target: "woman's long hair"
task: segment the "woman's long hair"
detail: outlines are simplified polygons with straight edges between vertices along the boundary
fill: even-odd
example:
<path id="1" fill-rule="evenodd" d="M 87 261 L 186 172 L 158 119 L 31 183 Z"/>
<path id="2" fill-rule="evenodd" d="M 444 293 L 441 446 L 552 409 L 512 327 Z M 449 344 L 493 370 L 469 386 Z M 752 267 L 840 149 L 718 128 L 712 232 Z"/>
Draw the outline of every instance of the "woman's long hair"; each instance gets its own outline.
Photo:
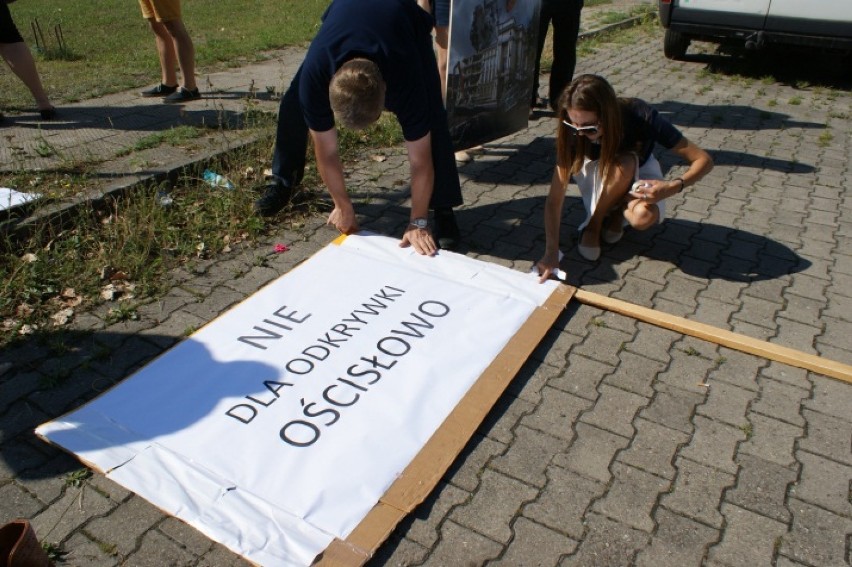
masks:
<path id="1" fill-rule="evenodd" d="M 591 74 L 577 76 L 563 91 L 558 102 L 557 113 L 559 120 L 557 130 L 557 165 L 567 169 L 570 175 L 580 171 L 585 157 L 589 152 L 591 143 L 586 136 L 577 134 L 564 124 L 562 120 L 570 121 L 567 110 L 571 109 L 595 112 L 599 118 L 599 127 L 603 133 L 600 139 L 600 156 L 599 160 L 601 177 L 605 180 L 616 163 L 623 135 L 622 113 L 614 89 L 603 77 Z"/>

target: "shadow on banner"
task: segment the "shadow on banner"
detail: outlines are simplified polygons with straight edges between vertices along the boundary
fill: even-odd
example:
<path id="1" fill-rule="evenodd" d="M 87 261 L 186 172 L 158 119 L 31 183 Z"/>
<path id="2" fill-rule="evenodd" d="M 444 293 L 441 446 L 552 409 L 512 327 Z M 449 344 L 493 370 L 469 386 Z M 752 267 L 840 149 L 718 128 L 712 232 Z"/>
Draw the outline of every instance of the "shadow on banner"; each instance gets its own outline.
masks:
<path id="1" fill-rule="evenodd" d="M 466 149 L 510 134 L 527 127 L 537 44 L 541 0 L 452 0 L 446 103 L 451 134 L 456 151 Z"/>

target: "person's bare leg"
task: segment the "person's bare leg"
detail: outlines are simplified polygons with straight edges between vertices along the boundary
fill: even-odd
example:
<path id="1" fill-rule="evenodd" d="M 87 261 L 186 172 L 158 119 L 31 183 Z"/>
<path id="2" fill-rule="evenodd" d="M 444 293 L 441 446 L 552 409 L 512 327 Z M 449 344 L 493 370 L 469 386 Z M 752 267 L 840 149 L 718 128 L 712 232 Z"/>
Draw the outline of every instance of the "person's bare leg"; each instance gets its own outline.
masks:
<path id="1" fill-rule="evenodd" d="M 627 220 L 631 227 L 637 230 L 645 230 L 652 227 L 659 222 L 660 213 L 657 205 L 645 203 L 638 199 L 631 199 L 627 204 L 624 210 L 623 217 Z"/>
<path id="2" fill-rule="evenodd" d="M 448 33 L 449 31 L 448 27 L 443 26 L 441 27 L 435 27 L 435 34 L 436 56 L 442 91 L 442 95 L 446 103 L 447 90 L 446 89 L 447 84 L 448 46 L 449 37 Z M 456 161 L 460 163 L 466 163 L 472 160 L 471 155 L 466 151 L 459 151 L 454 153 Z"/>
<path id="3" fill-rule="evenodd" d="M 23 41 L 14 43 L 0 44 L 0 53 L 15 75 L 18 76 L 31 93 L 36 102 L 38 110 L 45 110 L 52 109 L 53 107 L 45 91 L 38 73 L 35 62 L 29 49 Z"/>
<path id="4" fill-rule="evenodd" d="M 610 174 L 611 180 L 604 188 L 594 211 L 582 235 L 581 244 L 585 246 L 596 247 L 600 246 L 600 240 L 603 223 L 608 214 L 619 206 L 623 201 L 631 186 L 636 162 L 634 157 L 631 155 L 621 158 L 614 169 Z"/>
<path id="5" fill-rule="evenodd" d="M 172 38 L 164 23 L 148 19 L 151 29 L 155 36 L 155 40 L 161 67 L 161 84 L 168 86 L 177 86 L 177 77 L 176 73 L 177 59 Z"/>
<path id="6" fill-rule="evenodd" d="M 448 43 L 449 39 L 448 32 L 448 27 L 435 27 L 435 32 L 436 56 L 439 73 L 441 81 L 442 95 L 446 100 L 447 71 L 448 57 Z"/>
<path id="7" fill-rule="evenodd" d="M 188 90 L 195 90 L 197 87 L 195 77 L 195 56 L 194 45 L 181 19 L 163 22 L 173 41 L 173 46 L 177 56 L 177 61 L 181 71 L 183 87 Z"/>

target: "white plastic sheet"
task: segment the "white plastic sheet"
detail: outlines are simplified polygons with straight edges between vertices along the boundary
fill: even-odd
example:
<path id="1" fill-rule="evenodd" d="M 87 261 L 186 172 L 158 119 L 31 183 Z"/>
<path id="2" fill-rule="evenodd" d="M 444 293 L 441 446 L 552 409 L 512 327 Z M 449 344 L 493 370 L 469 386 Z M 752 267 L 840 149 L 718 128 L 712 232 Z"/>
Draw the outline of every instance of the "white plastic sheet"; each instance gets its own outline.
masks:
<path id="1" fill-rule="evenodd" d="M 446 252 L 430 258 L 399 247 L 396 239 L 364 234 L 333 244 L 224 314 L 108 392 L 73 413 L 39 427 L 37 433 L 105 472 L 109 477 L 255 563 L 266 565 L 309 565 L 335 537 L 343 539 L 356 527 L 531 313 L 549 297 L 555 283 L 538 284 L 538 277 Z"/>

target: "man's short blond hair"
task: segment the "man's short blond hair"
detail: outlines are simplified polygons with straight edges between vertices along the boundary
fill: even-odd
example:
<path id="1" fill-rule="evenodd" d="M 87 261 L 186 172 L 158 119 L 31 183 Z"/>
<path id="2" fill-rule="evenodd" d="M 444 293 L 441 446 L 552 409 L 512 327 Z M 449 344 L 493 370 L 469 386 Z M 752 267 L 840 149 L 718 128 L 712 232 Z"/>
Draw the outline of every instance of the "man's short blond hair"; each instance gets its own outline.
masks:
<path id="1" fill-rule="evenodd" d="M 370 60 L 357 58 L 347 62 L 341 66 L 332 78 L 329 88 L 330 103 L 336 119 L 344 127 L 355 130 L 360 130 L 367 127 L 379 118 L 384 108 L 386 86 L 378 66 Z"/>

